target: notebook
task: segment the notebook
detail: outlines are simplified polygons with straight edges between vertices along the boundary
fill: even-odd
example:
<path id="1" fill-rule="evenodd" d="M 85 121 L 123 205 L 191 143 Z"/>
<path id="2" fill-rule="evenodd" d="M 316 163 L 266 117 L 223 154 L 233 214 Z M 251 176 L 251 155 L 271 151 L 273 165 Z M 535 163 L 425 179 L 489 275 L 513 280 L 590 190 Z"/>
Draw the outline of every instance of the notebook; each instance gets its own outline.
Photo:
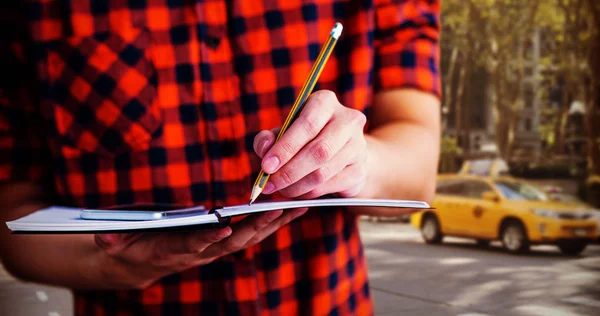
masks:
<path id="1" fill-rule="evenodd" d="M 94 220 L 82 218 L 82 212 L 106 211 L 58 206 L 53 206 L 42 209 L 20 218 L 6 223 L 9 229 L 14 233 L 35 233 L 42 234 L 61 233 L 75 233 L 80 234 L 91 233 L 158 231 L 178 231 L 222 227 L 229 225 L 231 218 L 237 216 L 261 212 L 277 210 L 285 210 L 297 208 L 331 207 L 340 206 L 344 207 L 371 206 L 411 209 L 410 212 L 421 209 L 431 208 L 426 202 L 403 200 L 337 198 L 323 199 L 256 203 L 249 205 L 241 205 L 221 207 L 208 210 L 200 206 L 186 209 L 187 211 L 182 214 L 153 220 Z M 119 209 L 126 211 L 136 212 L 139 208 L 135 210 Z"/>

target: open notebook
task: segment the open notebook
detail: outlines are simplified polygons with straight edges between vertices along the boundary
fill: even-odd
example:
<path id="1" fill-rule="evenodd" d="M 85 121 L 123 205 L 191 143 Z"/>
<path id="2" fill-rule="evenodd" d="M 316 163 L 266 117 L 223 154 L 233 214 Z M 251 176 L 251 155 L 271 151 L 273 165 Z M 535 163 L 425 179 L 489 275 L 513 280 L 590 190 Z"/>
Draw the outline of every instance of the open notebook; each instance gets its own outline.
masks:
<path id="1" fill-rule="evenodd" d="M 85 210 L 78 208 L 55 206 L 45 208 L 13 221 L 7 222 L 7 227 L 15 233 L 88 233 L 111 232 L 154 231 L 178 231 L 202 228 L 221 227 L 228 225 L 231 218 L 235 216 L 267 211 L 308 207 L 320 207 L 343 206 L 347 207 L 360 206 L 375 206 L 412 209 L 416 210 L 431 208 L 427 203 L 418 201 L 370 199 L 335 198 L 333 199 L 324 199 L 293 201 L 254 203 L 250 206 L 246 205 L 231 206 L 208 210 L 201 207 L 195 207 L 192 212 L 187 212 L 183 215 L 175 215 L 164 218 L 152 220 L 97 220 L 83 219 L 81 215 L 83 211 L 88 212 L 94 212 L 94 210 Z"/>

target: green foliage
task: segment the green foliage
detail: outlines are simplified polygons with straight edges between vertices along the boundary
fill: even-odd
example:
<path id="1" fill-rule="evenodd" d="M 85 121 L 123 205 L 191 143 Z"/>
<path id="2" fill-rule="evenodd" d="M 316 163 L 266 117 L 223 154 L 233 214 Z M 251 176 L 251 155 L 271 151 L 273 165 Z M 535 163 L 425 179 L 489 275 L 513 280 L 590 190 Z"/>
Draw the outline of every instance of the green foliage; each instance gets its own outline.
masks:
<path id="1" fill-rule="evenodd" d="M 548 144 L 553 145 L 561 138 L 557 134 L 566 119 L 564 108 L 569 104 L 561 104 L 560 110 L 550 109 L 549 90 L 558 83 L 558 77 L 566 82 L 565 92 L 570 100 L 562 103 L 570 102 L 574 99 L 585 100 L 585 85 L 592 81 L 592 72 L 588 63 L 593 40 L 597 38 L 600 0 L 443 0 L 442 5 L 442 47 L 448 49 L 457 49 L 459 53 L 455 69 L 461 69 L 467 65 L 474 64 L 487 70 L 490 77 L 493 92 L 491 100 L 495 115 L 494 121 L 496 141 L 503 155 L 509 153 L 516 122 L 524 104 L 522 89 L 525 77 L 535 79 L 538 83 L 538 90 L 534 92 L 541 102 L 542 115 L 545 119 L 539 127 L 540 137 Z M 538 59 L 533 59 L 532 42 L 535 34 L 539 34 L 540 54 Z M 448 76 L 444 78 L 446 85 L 453 79 Z"/>
<path id="2" fill-rule="evenodd" d="M 463 152 L 458 143 L 456 138 L 452 136 L 447 136 L 447 135 L 442 137 L 441 142 L 441 153 L 444 154 L 448 154 L 461 155 Z"/>

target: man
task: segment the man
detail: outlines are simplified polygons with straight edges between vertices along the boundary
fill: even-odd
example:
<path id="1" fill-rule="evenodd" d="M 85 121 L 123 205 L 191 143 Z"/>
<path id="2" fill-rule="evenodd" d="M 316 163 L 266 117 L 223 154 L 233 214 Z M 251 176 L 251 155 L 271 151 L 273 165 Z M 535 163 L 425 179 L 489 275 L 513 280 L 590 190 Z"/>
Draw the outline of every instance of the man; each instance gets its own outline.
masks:
<path id="1" fill-rule="evenodd" d="M 21 7 L 1 10 L 7 42 L 2 43 L 2 84 L 0 88 L 0 193 L 2 221 L 13 219 L 52 203 L 96 208 L 122 204 L 151 203 L 216 206 L 247 203 L 252 183 L 261 167 L 273 176 L 261 199 L 314 198 L 327 194 L 346 197 L 432 199 L 439 143 L 438 0 L 376 1 L 154 1 L 150 2 L 60 1 L 33 1 Z M 33 236 L 12 236 L 2 227 L 1 246 L 3 263 L 13 274 L 24 279 L 74 288 L 77 315 L 128 314 L 372 314 L 372 309 L 364 255 L 357 227 L 357 214 L 396 215 L 397 210 L 372 208 L 356 209 L 339 208 L 272 212 L 244 218 L 230 227 L 217 230 L 162 234 Z M 301 116 L 275 146 L 272 129 L 281 125 L 334 22 L 340 21 L 346 28 Z"/>

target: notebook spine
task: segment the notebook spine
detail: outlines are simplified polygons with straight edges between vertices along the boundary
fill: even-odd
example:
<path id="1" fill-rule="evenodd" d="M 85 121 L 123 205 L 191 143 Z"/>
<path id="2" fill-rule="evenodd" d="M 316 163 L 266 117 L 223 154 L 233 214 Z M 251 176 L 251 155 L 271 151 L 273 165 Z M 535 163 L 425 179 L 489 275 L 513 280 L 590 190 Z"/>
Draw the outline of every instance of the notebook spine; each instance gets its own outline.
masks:
<path id="1" fill-rule="evenodd" d="M 217 206 L 212 208 L 211 208 L 208 213 L 209 214 L 215 214 L 218 220 L 218 224 L 214 225 L 220 228 L 225 227 L 230 225 L 231 216 L 223 216 L 220 214 L 218 210 L 224 208 L 221 206 Z"/>

